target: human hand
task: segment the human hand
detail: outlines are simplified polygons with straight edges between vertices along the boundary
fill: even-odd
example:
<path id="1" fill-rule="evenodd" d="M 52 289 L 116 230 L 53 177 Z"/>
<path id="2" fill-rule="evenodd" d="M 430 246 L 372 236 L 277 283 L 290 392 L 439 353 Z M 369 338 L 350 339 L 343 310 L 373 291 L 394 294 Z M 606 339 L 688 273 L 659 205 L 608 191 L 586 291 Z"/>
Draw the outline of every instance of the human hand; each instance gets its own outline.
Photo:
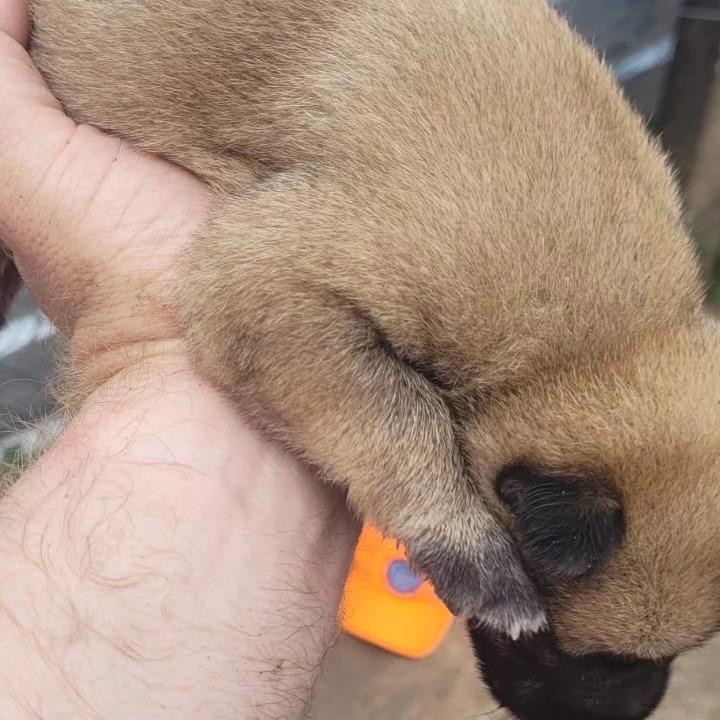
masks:
<path id="1" fill-rule="evenodd" d="M 205 186 L 189 173 L 163 160 L 136 152 L 120 140 L 86 126 L 79 126 L 66 116 L 32 64 L 22 45 L 27 39 L 28 21 L 24 2 L 4 0 L 0 6 L 0 19 L 8 33 L 0 41 L 0 175 L 5 180 L 0 198 L 0 237 L 13 253 L 21 274 L 36 300 L 65 335 L 69 336 L 77 370 L 80 363 L 92 387 L 126 365 L 152 354 L 181 351 L 173 297 L 176 258 L 203 219 L 209 200 Z"/>
<path id="2" fill-rule="evenodd" d="M 117 140 L 67 119 L 21 48 L 29 25 L 22 0 L 0 0 L 0 178 L 0 235 L 14 253 L 25 280 L 52 320 L 71 337 L 72 356 L 92 388 L 66 432 L 0 502 L 0 635 L 0 718 L 150 720 L 300 718 L 309 699 L 323 653 L 336 631 L 336 611 L 357 531 L 341 499 L 276 447 L 263 441 L 189 365 L 175 318 L 172 288 L 176 256 L 202 221 L 209 197 L 198 180 L 168 163 L 136 153 Z"/>

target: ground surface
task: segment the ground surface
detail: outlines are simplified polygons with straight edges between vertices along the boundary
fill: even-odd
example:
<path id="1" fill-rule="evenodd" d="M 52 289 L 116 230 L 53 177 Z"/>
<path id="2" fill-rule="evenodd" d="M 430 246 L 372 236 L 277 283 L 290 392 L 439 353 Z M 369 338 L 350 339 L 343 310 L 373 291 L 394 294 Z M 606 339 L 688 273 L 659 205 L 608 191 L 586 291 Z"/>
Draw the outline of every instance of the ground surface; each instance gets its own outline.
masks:
<path id="1" fill-rule="evenodd" d="M 509 717 L 500 710 L 477 678 L 469 645 L 461 626 L 457 626 L 436 655 L 427 660 L 416 662 L 395 657 L 348 637 L 343 637 L 330 654 L 312 714 L 311 720 L 505 720 Z M 679 661 L 665 702 L 653 720 L 717 720 L 720 716 L 720 639 L 704 649 L 691 654 Z"/>

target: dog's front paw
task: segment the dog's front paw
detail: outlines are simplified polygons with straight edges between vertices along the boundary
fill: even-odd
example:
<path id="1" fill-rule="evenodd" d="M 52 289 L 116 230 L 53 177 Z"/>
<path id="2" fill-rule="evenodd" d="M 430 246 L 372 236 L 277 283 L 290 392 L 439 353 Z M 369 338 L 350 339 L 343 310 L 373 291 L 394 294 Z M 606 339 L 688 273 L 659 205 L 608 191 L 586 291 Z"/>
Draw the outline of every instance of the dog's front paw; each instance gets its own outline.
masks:
<path id="1" fill-rule="evenodd" d="M 432 582 L 438 594 L 453 614 L 484 624 L 515 639 L 523 635 L 536 633 L 546 626 L 546 614 L 540 597 L 534 585 L 527 575 L 510 539 L 501 528 L 494 525 L 470 534 L 465 526 L 461 532 L 451 534 L 446 529 L 425 534 L 407 545 L 413 562 Z"/>

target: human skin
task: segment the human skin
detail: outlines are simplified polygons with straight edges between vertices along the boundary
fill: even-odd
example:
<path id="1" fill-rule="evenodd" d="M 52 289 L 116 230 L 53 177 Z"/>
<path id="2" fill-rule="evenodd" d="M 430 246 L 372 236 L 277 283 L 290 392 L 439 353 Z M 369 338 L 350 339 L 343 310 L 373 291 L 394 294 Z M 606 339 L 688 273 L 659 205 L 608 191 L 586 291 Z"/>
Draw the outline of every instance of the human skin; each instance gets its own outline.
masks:
<path id="1" fill-rule="evenodd" d="M 74 375 L 83 392 L 67 431 L 0 502 L 0 526 L 0 717 L 9 720 L 202 718 L 224 720 L 303 717 L 325 651 L 337 632 L 337 608 L 358 530 L 341 497 L 292 458 L 257 435 L 223 397 L 192 370 L 174 316 L 175 259 L 203 219 L 209 198 L 202 184 L 184 171 L 155 158 L 141 155 L 117 140 L 68 119 L 41 80 L 24 49 L 29 25 L 24 1 L 0 0 L 0 237 L 13 253 L 26 283 L 49 316 L 68 337 Z"/>

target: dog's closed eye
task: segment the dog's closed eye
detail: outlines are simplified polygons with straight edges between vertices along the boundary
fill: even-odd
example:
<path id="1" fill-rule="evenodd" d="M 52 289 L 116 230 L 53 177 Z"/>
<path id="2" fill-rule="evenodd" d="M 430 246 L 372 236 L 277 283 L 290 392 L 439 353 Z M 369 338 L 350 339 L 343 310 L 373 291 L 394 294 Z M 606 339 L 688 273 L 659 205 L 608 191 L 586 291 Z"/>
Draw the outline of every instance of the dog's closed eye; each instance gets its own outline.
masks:
<path id="1" fill-rule="evenodd" d="M 514 516 L 522 550 L 528 564 L 543 577 L 562 579 L 578 578 L 602 566 L 622 542 L 625 534 L 625 521 L 621 502 L 603 483 L 594 478 L 576 474 L 559 474 L 542 472 L 526 465 L 513 465 L 503 470 L 498 477 L 498 493 Z"/>

